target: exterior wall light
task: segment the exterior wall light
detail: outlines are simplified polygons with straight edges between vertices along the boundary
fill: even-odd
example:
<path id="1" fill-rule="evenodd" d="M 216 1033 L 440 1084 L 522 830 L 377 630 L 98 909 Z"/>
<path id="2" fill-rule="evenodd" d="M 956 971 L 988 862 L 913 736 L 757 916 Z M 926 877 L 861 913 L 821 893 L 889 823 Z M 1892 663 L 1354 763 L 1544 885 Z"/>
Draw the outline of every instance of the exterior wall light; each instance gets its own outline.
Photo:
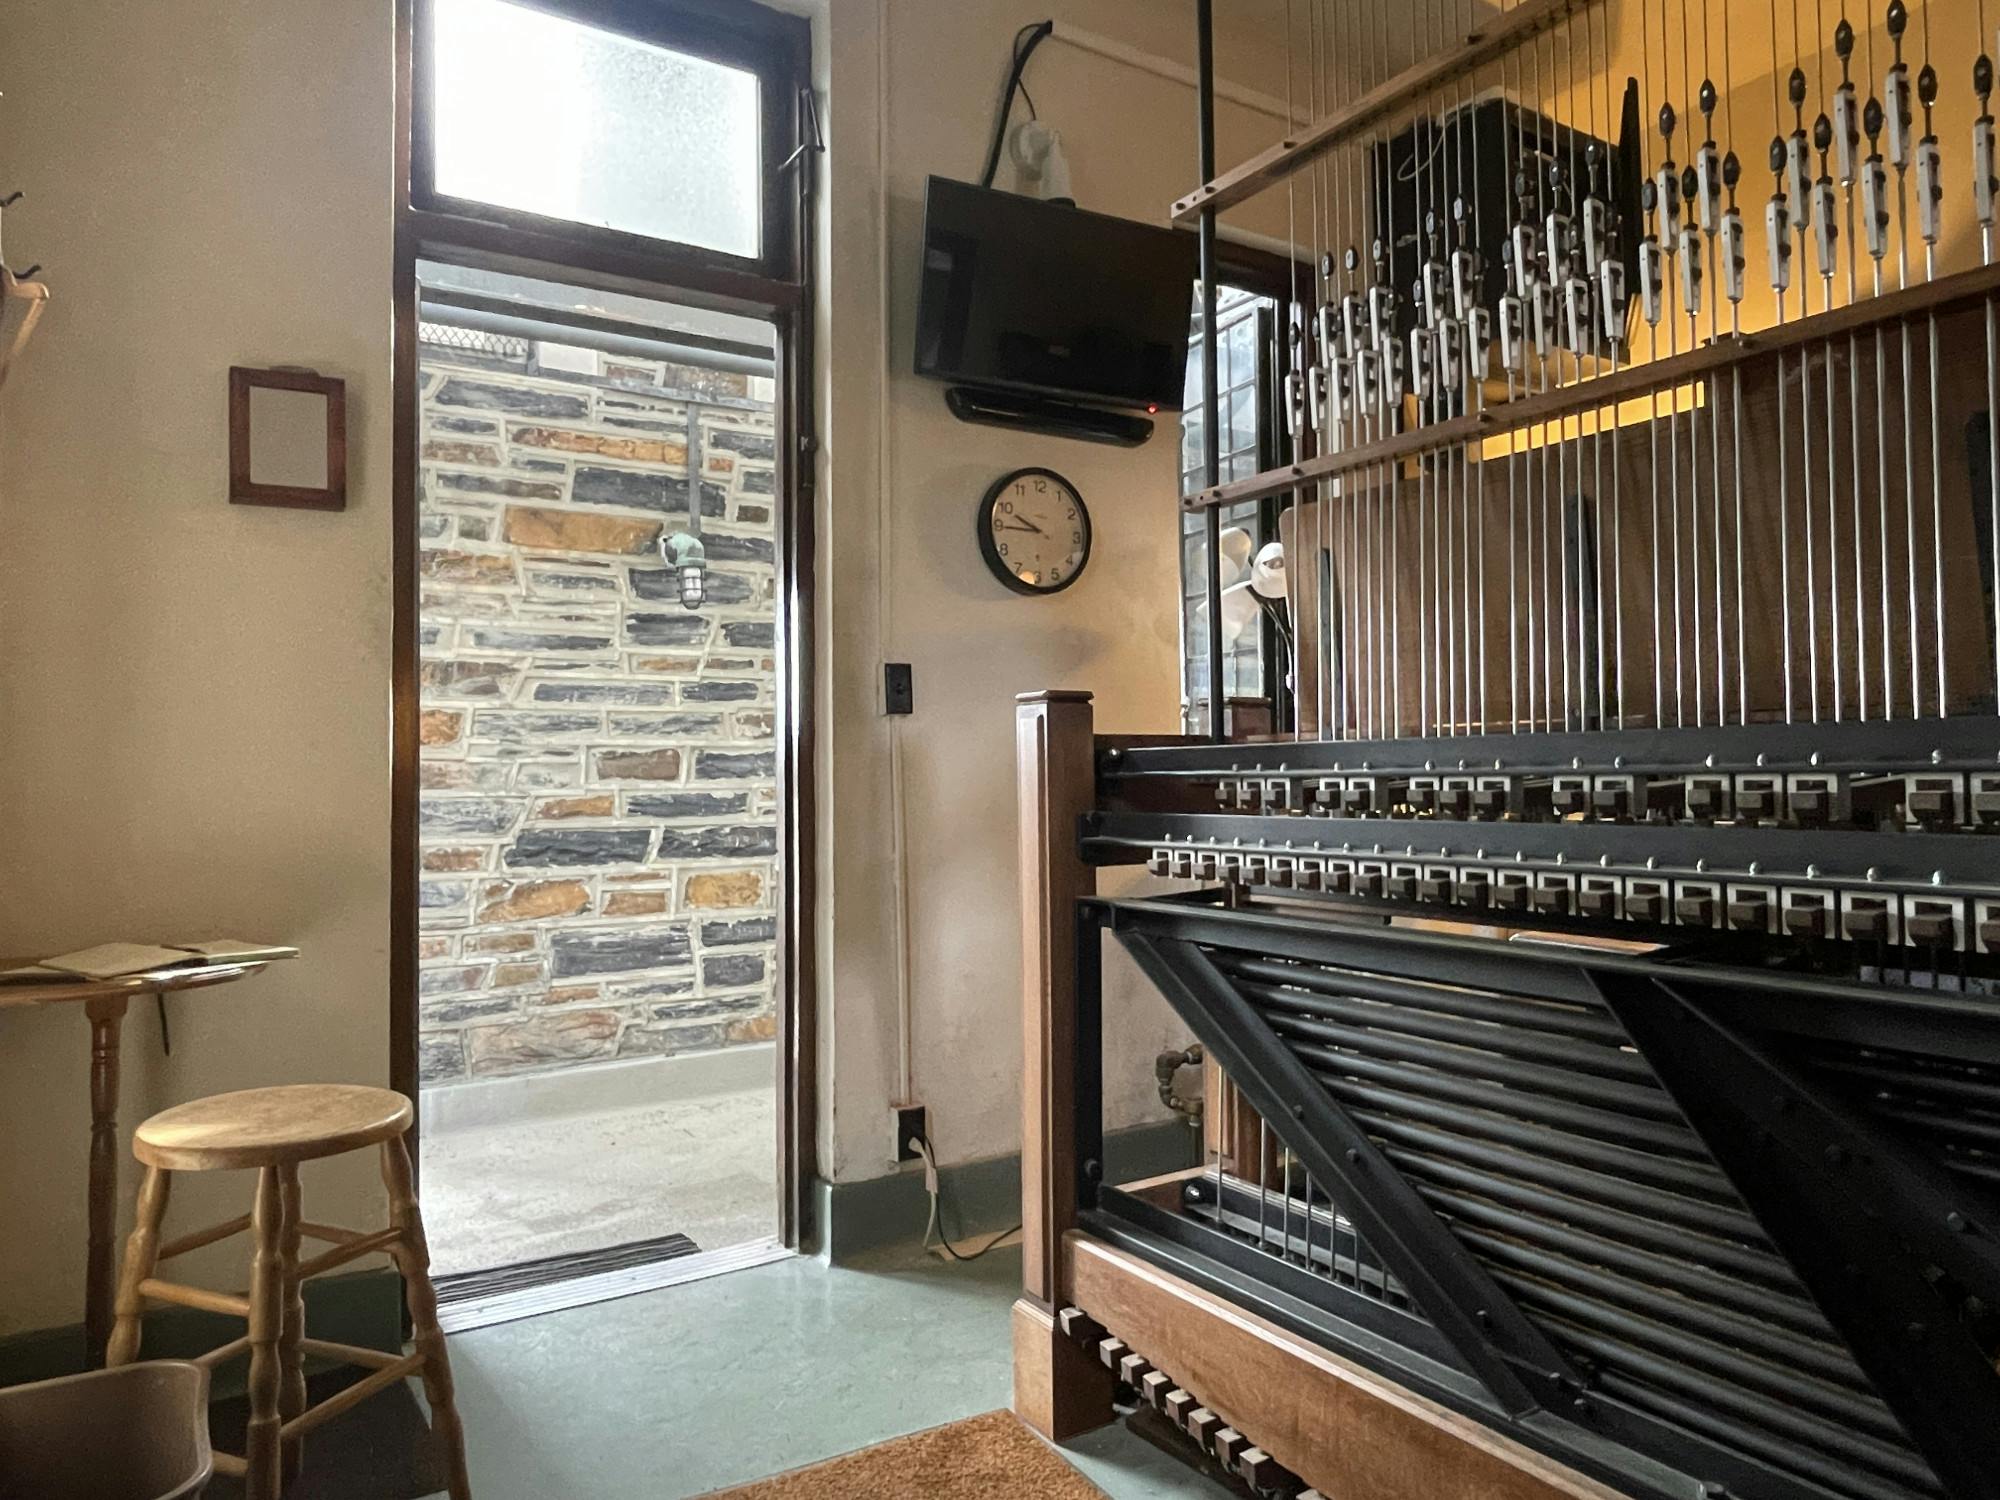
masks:
<path id="1" fill-rule="evenodd" d="M 663 537 L 661 544 L 662 555 L 667 565 L 678 573 L 680 601 L 690 611 L 700 608 L 704 600 L 706 567 L 705 549 L 698 535 L 688 532 L 675 532 Z"/>

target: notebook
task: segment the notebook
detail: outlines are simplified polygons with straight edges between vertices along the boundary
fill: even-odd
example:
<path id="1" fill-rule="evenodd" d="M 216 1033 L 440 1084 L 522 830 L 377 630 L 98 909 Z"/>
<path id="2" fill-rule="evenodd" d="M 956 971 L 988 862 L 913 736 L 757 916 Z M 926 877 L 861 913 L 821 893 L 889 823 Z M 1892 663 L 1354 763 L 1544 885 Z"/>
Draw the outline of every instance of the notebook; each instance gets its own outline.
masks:
<path id="1" fill-rule="evenodd" d="M 42 960 L 38 963 L 0 971 L 0 983 L 56 983 L 76 979 L 105 980 L 182 967 L 200 967 L 233 963 L 263 963 L 297 956 L 297 948 L 232 939 L 212 939 L 194 943 L 166 946 L 119 942 L 103 944 Z"/>

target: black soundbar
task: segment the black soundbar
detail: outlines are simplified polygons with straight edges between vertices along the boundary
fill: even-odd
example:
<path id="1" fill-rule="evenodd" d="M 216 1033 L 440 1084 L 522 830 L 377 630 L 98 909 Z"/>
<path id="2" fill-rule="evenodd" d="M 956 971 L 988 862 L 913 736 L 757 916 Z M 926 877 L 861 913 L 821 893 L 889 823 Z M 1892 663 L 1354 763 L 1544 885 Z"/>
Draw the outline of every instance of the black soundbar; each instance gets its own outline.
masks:
<path id="1" fill-rule="evenodd" d="M 1155 425 L 1146 417 L 1094 407 L 1059 398 L 960 385 L 948 386 L 945 401 L 958 420 L 1133 448 L 1148 441 Z"/>

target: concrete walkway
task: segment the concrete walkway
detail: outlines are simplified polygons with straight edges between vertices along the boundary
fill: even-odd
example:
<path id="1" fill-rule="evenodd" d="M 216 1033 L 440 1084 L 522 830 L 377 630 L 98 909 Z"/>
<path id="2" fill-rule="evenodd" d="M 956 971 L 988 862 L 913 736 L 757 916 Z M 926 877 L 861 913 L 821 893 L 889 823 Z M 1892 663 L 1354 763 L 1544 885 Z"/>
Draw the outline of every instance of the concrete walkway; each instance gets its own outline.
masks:
<path id="1" fill-rule="evenodd" d="M 424 1211 L 436 1275 L 478 1270 L 682 1233 L 707 1252 L 776 1234 L 777 1183 L 774 1093 L 765 1087 L 574 1114 L 533 1115 L 518 1120 L 454 1123 L 426 1131 L 421 1144 Z"/>

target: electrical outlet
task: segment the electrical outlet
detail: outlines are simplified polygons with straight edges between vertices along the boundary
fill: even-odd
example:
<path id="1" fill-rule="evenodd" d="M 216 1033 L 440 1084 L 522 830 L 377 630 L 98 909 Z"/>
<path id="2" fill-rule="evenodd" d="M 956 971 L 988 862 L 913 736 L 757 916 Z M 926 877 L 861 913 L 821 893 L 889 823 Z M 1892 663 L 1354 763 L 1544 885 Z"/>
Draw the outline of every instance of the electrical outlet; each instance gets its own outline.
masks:
<path id="1" fill-rule="evenodd" d="M 885 713 L 891 715 L 908 715 L 913 713 L 914 705 L 913 668 L 909 663 L 887 663 L 884 668 L 885 688 Z"/>
<path id="2" fill-rule="evenodd" d="M 909 1144 L 914 1136 L 928 1139 L 927 1111 L 925 1106 L 914 1104 L 897 1106 L 894 1110 L 896 1129 L 895 1158 L 897 1162 L 919 1160 L 919 1153 Z"/>

